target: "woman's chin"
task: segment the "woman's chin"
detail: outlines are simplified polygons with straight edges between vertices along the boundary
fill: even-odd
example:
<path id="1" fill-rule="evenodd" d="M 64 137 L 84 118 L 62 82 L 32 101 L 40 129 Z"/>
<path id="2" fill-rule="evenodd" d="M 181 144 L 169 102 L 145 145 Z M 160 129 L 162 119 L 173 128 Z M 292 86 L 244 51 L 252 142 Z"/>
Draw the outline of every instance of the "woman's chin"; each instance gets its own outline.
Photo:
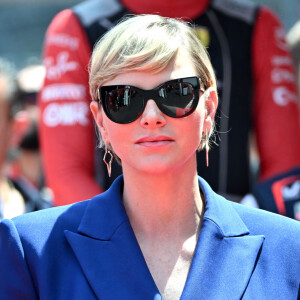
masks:
<path id="1" fill-rule="evenodd" d="M 165 175 L 169 173 L 173 173 L 180 169 L 180 168 L 183 164 L 178 162 L 178 161 L 171 160 L 169 156 L 168 158 L 164 157 L 163 159 L 159 158 L 152 158 L 154 157 L 150 158 L 144 159 L 140 161 L 136 160 L 134 164 L 128 165 L 129 168 L 136 171 L 138 173 L 142 175 L 143 174 L 151 175 L 156 176 Z M 126 169 L 125 165 L 122 170 Z"/>

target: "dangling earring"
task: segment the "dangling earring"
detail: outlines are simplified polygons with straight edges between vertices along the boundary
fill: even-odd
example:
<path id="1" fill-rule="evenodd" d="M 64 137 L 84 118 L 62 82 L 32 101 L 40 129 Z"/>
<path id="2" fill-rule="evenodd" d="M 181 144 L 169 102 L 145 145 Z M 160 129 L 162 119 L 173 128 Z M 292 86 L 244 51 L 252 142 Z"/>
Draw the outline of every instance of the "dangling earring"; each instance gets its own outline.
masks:
<path id="1" fill-rule="evenodd" d="M 209 154 L 208 156 L 209 148 L 209 135 L 207 133 L 207 129 L 205 130 L 206 138 L 205 144 L 206 152 L 206 165 L 208 168 L 209 164 Z"/>
<path id="2" fill-rule="evenodd" d="M 108 175 L 110 178 L 111 176 L 111 166 L 113 159 L 114 158 L 112 153 L 107 147 L 106 145 L 105 147 L 105 153 L 103 159 L 103 160 L 107 167 Z M 108 153 L 110 156 L 109 162 L 106 161 L 106 157 Z"/>

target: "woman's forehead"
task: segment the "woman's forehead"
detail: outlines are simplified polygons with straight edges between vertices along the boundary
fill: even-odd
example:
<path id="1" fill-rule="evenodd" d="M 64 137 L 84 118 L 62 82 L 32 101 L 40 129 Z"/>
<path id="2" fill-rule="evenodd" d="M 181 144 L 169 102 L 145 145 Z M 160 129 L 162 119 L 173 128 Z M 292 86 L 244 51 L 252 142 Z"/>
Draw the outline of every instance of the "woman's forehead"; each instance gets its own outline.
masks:
<path id="1" fill-rule="evenodd" d="M 124 84 L 133 85 L 145 89 L 151 89 L 166 81 L 174 79 L 187 77 L 198 76 L 196 68 L 187 54 L 187 51 L 183 49 L 184 50 L 179 50 L 175 57 L 170 61 L 166 67 L 161 70 L 157 71 L 155 68 L 151 68 L 151 64 L 147 69 L 139 69 L 131 71 L 121 73 L 111 79 L 105 81 L 101 86 L 108 85 L 113 85 Z"/>

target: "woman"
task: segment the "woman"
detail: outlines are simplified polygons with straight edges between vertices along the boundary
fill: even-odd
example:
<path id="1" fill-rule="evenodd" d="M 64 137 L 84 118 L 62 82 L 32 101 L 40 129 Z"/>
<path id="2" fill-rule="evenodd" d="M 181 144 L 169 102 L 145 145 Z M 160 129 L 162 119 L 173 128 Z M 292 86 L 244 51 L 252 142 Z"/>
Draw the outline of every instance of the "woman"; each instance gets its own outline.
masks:
<path id="1" fill-rule="evenodd" d="M 3 221 L 0 228 L 1 240 L 0 244 L 1 258 L 0 293 L 9 299 L 213 299 L 297 299 L 300 280 L 299 234 L 300 225 L 292 220 L 230 202 L 215 194 L 204 180 L 198 177 L 196 171 L 196 149 L 209 148 L 208 140 L 213 131 L 213 122 L 217 104 L 216 86 L 213 71 L 205 50 L 189 26 L 180 21 L 151 15 L 133 17 L 119 24 L 104 36 L 93 51 L 90 70 L 91 110 L 101 134 L 101 143 L 106 149 L 105 161 L 109 171 L 112 158 L 118 159 L 122 165 L 124 175 L 118 178 L 108 191 L 90 200 L 71 205 L 38 212 Z"/>

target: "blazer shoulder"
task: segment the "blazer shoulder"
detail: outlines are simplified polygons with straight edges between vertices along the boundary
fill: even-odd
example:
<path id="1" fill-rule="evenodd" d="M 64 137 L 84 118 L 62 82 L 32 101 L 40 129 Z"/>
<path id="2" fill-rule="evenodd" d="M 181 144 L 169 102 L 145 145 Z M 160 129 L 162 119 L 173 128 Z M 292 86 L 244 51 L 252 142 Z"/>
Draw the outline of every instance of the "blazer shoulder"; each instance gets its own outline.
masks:
<path id="1" fill-rule="evenodd" d="M 248 228 L 251 234 L 262 234 L 266 236 L 276 236 L 274 235 L 285 237 L 289 240 L 294 240 L 298 243 L 300 249 L 300 238 L 299 240 L 300 232 L 300 222 L 290 218 L 277 214 L 260 209 L 250 207 L 240 204 L 236 203 L 232 203 L 232 205 L 240 217 Z"/>
<path id="2" fill-rule="evenodd" d="M 25 240 L 30 243 L 38 241 L 47 240 L 51 236 L 63 234 L 64 230 L 76 230 L 86 209 L 86 207 L 90 200 L 80 202 L 65 206 L 55 207 L 34 212 L 24 214 L 14 218 L 11 220 L 3 220 L 1 225 L 9 226 L 13 226 L 18 234 L 21 240 Z"/>

